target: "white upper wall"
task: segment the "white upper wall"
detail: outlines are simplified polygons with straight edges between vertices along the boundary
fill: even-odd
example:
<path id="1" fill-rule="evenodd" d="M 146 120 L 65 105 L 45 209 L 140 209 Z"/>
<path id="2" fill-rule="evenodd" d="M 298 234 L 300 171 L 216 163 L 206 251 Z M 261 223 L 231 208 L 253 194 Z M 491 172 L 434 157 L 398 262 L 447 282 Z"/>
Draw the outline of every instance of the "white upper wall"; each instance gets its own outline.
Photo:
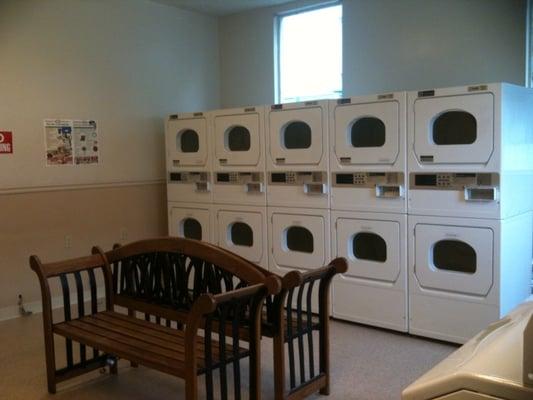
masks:
<path id="1" fill-rule="evenodd" d="M 144 0 L 0 0 L 0 130 L 14 131 L 14 155 L 0 155 L 0 191 L 4 189 L 154 180 L 164 178 L 164 117 L 171 113 L 209 109 L 219 106 L 218 22 L 216 18 Z M 98 121 L 101 146 L 101 164 L 97 166 L 61 167 L 45 167 L 45 156 L 43 122 L 44 118 L 94 119 Z"/>
<path id="2" fill-rule="evenodd" d="M 343 0 L 343 87 L 345 96 L 374 93 L 396 90 L 409 90 L 483 82 L 505 81 L 520 84 L 525 82 L 526 12 L 527 0 Z M 219 21 L 220 52 L 221 102 L 223 107 L 274 103 L 274 17 L 281 12 L 321 1 L 299 1 L 285 5 L 260 9 L 223 17 Z"/>

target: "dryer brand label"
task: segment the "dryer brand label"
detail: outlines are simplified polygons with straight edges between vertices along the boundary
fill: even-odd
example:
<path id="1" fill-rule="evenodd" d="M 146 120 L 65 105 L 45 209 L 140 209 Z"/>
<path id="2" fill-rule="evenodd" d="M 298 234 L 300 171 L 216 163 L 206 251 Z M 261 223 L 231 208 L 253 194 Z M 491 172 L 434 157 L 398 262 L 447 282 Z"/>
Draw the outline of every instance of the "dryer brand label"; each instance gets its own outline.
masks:
<path id="1" fill-rule="evenodd" d="M 13 152 L 13 137 L 12 132 L 8 131 L 0 131 L 0 154 L 12 154 Z"/>

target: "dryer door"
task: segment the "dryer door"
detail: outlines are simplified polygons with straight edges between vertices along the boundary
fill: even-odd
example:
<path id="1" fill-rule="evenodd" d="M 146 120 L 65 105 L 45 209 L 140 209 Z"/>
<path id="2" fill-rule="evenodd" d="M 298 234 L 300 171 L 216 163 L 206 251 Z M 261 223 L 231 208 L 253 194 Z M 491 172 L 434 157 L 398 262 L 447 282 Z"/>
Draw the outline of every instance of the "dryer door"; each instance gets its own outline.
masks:
<path id="1" fill-rule="evenodd" d="M 248 114 L 216 116 L 214 120 L 215 153 L 217 166 L 255 166 L 259 163 L 260 157 L 260 130 L 259 115 L 255 113 Z"/>
<path id="2" fill-rule="evenodd" d="M 166 140 L 168 163 L 168 167 L 195 166 L 200 167 L 206 165 L 208 152 L 207 147 L 207 124 L 205 118 L 197 118 L 195 119 L 169 120 L 167 127 Z"/>
<path id="3" fill-rule="evenodd" d="M 415 275 L 421 287 L 434 290 L 481 296 L 487 295 L 493 285 L 493 231 L 488 228 L 481 228 L 424 224 L 418 224 L 415 228 L 415 252 L 414 256 L 415 266 Z"/>
<path id="4" fill-rule="evenodd" d="M 263 219 L 260 213 L 241 211 L 228 211 L 220 210 L 217 215 L 218 245 L 228 250 L 237 254 L 246 259 L 255 263 L 259 263 L 264 255 L 262 253 L 263 249 L 262 241 L 267 239 L 262 235 L 263 229 Z"/>
<path id="5" fill-rule="evenodd" d="M 311 269 L 325 265 L 328 260 L 325 260 L 327 243 L 326 238 L 326 229 L 327 225 L 324 217 L 319 215 L 306 215 L 279 213 L 274 213 L 272 216 L 273 257 L 277 266 L 293 269 Z"/>
<path id="6" fill-rule="evenodd" d="M 289 109 L 269 112 L 270 155 L 274 163 L 278 165 L 318 165 L 324 155 L 323 142 L 323 134 L 322 108 L 318 107 L 311 107 L 300 109 Z"/>
<path id="7" fill-rule="evenodd" d="M 384 221 L 357 219 L 340 218 L 336 221 L 337 251 L 338 256 L 347 258 L 349 264 L 349 268 L 345 276 L 354 278 L 390 282 L 394 282 L 398 279 L 400 272 L 400 224 L 395 221 Z"/>
<path id="8" fill-rule="evenodd" d="M 338 105 L 335 109 L 335 155 L 339 163 L 347 165 L 354 164 L 394 164 L 399 154 L 399 103 L 394 101 L 378 103 Z"/>
<path id="9" fill-rule="evenodd" d="M 494 99 L 492 94 L 488 93 L 417 99 L 414 104 L 414 150 L 418 159 L 421 163 L 438 164 L 475 164 L 486 163 L 492 154 L 494 143 Z"/>
<path id="10" fill-rule="evenodd" d="M 177 207 L 173 207 L 170 211 L 170 235 L 180 237 L 199 240 L 209 241 L 210 227 L 209 220 L 210 222 L 210 211 L 206 209 L 185 208 Z"/>

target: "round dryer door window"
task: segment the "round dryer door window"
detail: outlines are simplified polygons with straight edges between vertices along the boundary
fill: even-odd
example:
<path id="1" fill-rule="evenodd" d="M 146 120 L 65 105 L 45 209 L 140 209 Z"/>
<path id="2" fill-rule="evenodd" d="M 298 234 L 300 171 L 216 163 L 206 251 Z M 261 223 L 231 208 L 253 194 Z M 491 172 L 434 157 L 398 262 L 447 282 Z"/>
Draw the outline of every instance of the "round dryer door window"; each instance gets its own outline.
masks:
<path id="1" fill-rule="evenodd" d="M 402 235 L 400 221 L 370 220 L 351 218 L 336 218 L 336 255 L 347 258 L 349 268 L 344 278 L 368 279 L 373 281 L 396 282 L 400 274 L 401 269 Z"/>
<path id="2" fill-rule="evenodd" d="M 178 168 L 184 166 L 203 166 L 207 161 L 207 124 L 205 118 L 180 119 L 172 120 L 168 121 L 166 140 L 168 166 L 171 168 Z"/>
<path id="3" fill-rule="evenodd" d="M 397 100 L 360 104 L 348 104 L 336 105 L 334 111 L 334 132 L 330 132 L 334 137 L 335 143 L 334 150 L 337 161 L 342 164 L 363 164 L 386 165 L 394 164 L 397 160 L 400 153 L 402 131 L 400 132 L 401 127 L 400 106 Z"/>
<path id="4" fill-rule="evenodd" d="M 200 223 L 196 219 L 188 218 L 183 221 L 182 226 L 182 235 L 186 238 L 198 240 L 202 240 L 202 227 Z"/>
<path id="5" fill-rule="evenodd" d="M 214 137 L 215 161 L 218 166 L 257 166 L 261 159 L 261 148 L 263 140 L 261 129 L 262 124 L 259 113 L 254 112 L 241 114 L 219 115 L 214 116 Z"/>
<path id="6" fill-rule="evenodd" d="M 493 232 L 490 228 L 443 225 L 417 224 L 415 228 L 415 274 L 419 283 L 423 288 L 468 295 L 483 296 L 489 292 L 493 283 Z"/>

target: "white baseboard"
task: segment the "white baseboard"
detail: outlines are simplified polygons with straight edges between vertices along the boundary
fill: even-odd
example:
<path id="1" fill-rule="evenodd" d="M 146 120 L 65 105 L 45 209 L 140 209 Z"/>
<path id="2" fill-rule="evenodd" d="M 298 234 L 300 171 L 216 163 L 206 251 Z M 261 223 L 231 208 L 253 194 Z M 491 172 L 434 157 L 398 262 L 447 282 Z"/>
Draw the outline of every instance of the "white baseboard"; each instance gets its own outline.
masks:
<path id="1" fill-rule="evenodd" d="M 19 305 L 12 305 L 0 309 L 0 321 L 4 321 L 22 317 L 19 311 Z M 35 301 L 33 302 L 24 303 L 24 309 L 34 314 L 42 313 L 42 301 Z M 52 309 L 63 309 L 63 296 L 57 296 L 52 298 Z M 97 289 L 97 297 L 99 306 L 105 298 L 105 290 L 102 286 Z M 70 292 L 71 306 L 77 305 L 77 292 Z M 91 295 L 89 290 L 84 292 L 84 298 L 85 302 L 90 301 L 90 297 Z"/>

